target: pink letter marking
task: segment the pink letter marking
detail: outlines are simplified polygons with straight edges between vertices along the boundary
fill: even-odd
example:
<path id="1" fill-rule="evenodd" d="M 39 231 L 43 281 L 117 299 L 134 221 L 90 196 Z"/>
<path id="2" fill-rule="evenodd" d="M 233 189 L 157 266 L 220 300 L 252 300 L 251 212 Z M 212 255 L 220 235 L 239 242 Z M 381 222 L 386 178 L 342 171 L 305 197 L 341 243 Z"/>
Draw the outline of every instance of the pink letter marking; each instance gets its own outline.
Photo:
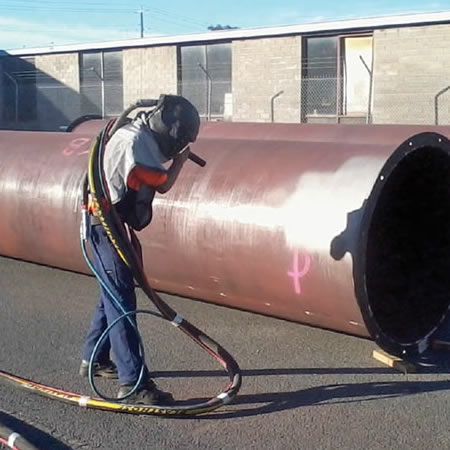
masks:
<path id="1" fill-rule="evenodd" d="M 300 279 L 304 277 L 309 271 L 311 266 L 311 259 L 310 255 L 306 253 L 303 255 L 304 263 L 303 267 L 299 272 L 299 251 L 294 252 L 293 266 L 293 270 L 288 272 L 288 276 L 293 278 L 294 288 L 296 294 L 299 295 L 301 294 L 301 288 Z"/>

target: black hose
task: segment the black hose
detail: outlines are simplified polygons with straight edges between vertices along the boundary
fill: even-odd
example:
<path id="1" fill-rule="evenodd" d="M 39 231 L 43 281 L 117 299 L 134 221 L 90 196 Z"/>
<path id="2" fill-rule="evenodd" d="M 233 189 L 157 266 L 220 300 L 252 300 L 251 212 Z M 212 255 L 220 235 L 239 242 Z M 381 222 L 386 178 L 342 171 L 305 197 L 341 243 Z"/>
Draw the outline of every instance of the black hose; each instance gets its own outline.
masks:
<path id="1" fill-rule="evenodd" d="M 95 200 L 99 218 L 117 252 L 131 270 L 137 282 L 148 297 L 155 305 L 165 319 L 175 325 L 205 350 L 217 359 L 227 371 L 230 379 L 230 384 L 223 393 L 209 401 L 183 408 L 184 412 L 193 411 L 197 413 L 209 411 L 217 408 L 230 401 L 237 393 L 241 385 L 241 374 L 238 364 L 230 354 L 216 342 L 193 325 L 179 315 L 162 300 L 160 296 L 153 291 L 146 277 L 141 263 L 128 237 L 127 233 L 110 200 L 103 178 L 103 154 L 107 136 L 112 125 L 108 125 L 101 133 L 98 144 L 94 146 L 90 156 L 88 176 L 89 182 L 89 189 Z M 173 409 L 164 407 L 161 411 L 177 409 L 176 405 Z M 131 237 L 135 236 L 131 231 Z"/>
<path id="2" fill-rule="evenodd" d="M 38 450 L 38 448 L 31 444 L 31 443 L 18 433 L 1 423 L 0 424 L 0 445 L 4 445 L 8 448 L 15 450 Z"/>
<path id="3" fill-rule="evenodd" d="M 149 298 L 155 305 L 164 319 L 168 320 L 187 335 L 218 361 L 226 370 L 230 379 L 230 383 L 222 393 L 206 401 L 195 403 L 169 406 L 128 404 L 124 401 L 120 402 L 88 397 L 46 385 L 0 370 L 0 380 L 39 395 L 85 408 L 126 413 L 174 416 L 204 414 L 231 402 L 237 394 L 241 386 L 242 379 L 239 366 L 232 356 L 221 346 L 170 308 L 149 285 L 140 262 L 127 235 L 124 227 L 111 203 L 103 181 L 103 152 L 108 133 L 112 125 L 111 121 L 95 141 L 90 155 L 88 175 L 83 187 L 83 217 L 85 217 L 88 195 L 88 186 L 96 201 L 100 219 L 110 239 L 121 257 L 131 269 L 136 280 Z M 18 450 L 38 450 L 21 437 L 0 426 L 0 443 L 7 443 L 14 440 L 12 448 Z M 140 313 L 155 313 L 139 310 L 123 314 L 118 320 L 128 320 L 130 315 Z M 88 238 L 81 233 L 83 247 Z M 106 333 L 115 325 L 116 321 L 108 327 Z M 138 239 L 131 233 L 132 238 Z"/>

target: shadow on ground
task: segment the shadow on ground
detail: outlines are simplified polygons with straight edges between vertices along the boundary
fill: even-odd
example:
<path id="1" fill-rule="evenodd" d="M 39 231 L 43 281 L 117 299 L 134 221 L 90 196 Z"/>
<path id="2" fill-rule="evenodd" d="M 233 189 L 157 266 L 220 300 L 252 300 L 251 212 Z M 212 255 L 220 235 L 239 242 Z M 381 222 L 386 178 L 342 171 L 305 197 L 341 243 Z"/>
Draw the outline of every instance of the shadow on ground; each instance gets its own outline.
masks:
<path id="1" fill-rule="evenodd" d="M 71 447 L 58 440 L 49 434 L 40 430 L 34 426 L 29 424 L 10 415 L 0 412 L 0 424 L 19 434 L 31 444 L 42 450 L 71 450 Z"/>
<path id="2" fill-rule="evenodd" d="M 238 406 L 236 411 L 220 413 L 220 410 L 213 415 L 201 416 L 202 419 L 223 419 L 252 416 L 303 407 L 319 406 L 369 401 L 399 397 L 429 392 L 446 391 L 450 389 L 449 381 L 409 382 L 379 382 L 344 384 L 335 384 L 315 387 L 303 390 L 290 392 L 269 393 L 253 395 L 238 395 L 233 404 Z M 252 407 L 246 408 L 247 404 Z"/>

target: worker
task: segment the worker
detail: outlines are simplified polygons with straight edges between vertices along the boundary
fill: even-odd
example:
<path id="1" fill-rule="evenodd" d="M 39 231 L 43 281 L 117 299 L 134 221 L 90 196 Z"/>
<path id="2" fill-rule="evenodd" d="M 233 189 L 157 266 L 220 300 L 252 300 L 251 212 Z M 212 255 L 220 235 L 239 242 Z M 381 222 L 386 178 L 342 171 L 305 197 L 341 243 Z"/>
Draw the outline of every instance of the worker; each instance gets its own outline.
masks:
<path id="1" fill-rule="evenodd" d="M 161 95 L 154 110 L 140 113 L 134 120 L 117 130 L 106 144 L 104 155 L 104 173 L 111 200 L 121 220 L 133 230 L 141 231 L 152 221 L 152 202 L 156 192 L 163 194 L 171 189 L 189 155 L 188 144 L 195 141 L 199 130 L 200 118 L 196 108 L 184 97 L 173 95 Z M 121 320 L 111 329 L 108 337 L 98 349 L 93 365 L 93 376 L 120 380 L 119 399 L 129 394 L 138 381 L 143 362 L 140 354 L 136 319 L 135 315 L 130 315 L 136 330 L 127 319 Z M 115 286 L 125 311 L 136 311 L 136 301 L 133 274 L 118 254 L 95 213 L 95 209 L 90 208 L 92 215 L 91 243 L 93 250 L 94 266 L 100 273 L 104 273 Z M 100 285 L 100 297 L 85 342 L 80 370 L 80 376 L 88 377 L 89 361 L 95 345 L 106 328 L 122 314 L 104 289 Z M 173 395 L 159 389 L 151 378 L 148 369 L 144 366 L 144 375 L 136 391 L 125 400 L 130 403 L 167 405 L 173 403 Z M 109 356 L 111 348 L 114 355 L 114 364 Z M 167 170 L 163 164 L 171 160 L 171 164 Z"/>

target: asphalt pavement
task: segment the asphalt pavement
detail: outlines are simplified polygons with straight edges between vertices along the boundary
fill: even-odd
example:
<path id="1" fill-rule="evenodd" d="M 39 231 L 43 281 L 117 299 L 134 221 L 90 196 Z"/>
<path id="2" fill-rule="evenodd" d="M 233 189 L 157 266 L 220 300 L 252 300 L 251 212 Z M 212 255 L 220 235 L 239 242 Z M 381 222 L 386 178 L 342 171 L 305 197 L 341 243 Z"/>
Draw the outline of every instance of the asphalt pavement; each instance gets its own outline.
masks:
<path id="1" fill-rule="evenodd" d="M 168 295 L 163 296 L 172 307 L 219 342 L 236 358 L 243 372 L 243 386 L 235 402 L 207 415 L 187 418 L 175 418 L 129 415 L 83 409 L 38 396 L 0 384 L 0 422 L 16 430 L 41 449 L 360 449 L 450 449 L 450 429 L 448 425 L 450 406 L 450 377 L 446 362 L 447 355 L 443 352 L 441 367 L 432 367 L 415 374 L 401 374 L 372 360 L 371 353 L 377 347 L 371 341 L 289 322 Z M 97 283 L 90 277 L 0 257 L 0 369 L 50 385 L 89 395 L 88 382 L 77 375 L 83 341 L 97 297 Z M 218 363 L 171 325 L 152 316 L 144 316 L 139 321 L 149 361 L 157 383 L 180 400 L 217 395 L 227 383 L 227 378 Z M 101 383 L 106 392 L 113 393 L 118 389 L 114 381 Z M 146 307 L 149 303 L 139 291 L 139 307 Z"/>

